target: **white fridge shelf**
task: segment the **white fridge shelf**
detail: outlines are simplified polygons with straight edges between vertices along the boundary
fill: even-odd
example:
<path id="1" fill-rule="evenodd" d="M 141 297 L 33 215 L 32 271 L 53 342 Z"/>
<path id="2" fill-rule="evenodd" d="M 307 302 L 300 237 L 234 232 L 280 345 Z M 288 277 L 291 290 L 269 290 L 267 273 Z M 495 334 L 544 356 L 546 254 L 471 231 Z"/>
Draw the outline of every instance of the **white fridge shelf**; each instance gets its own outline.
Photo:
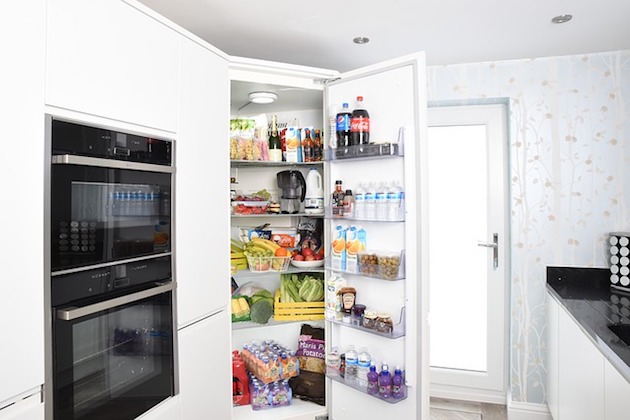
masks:
<path id="1" fill-rule="evenodd" d="M 301 419 L 314 419 L 318 416 L 323 416 L 327 415 L 327 411 L 326 407 L 318 405 L 314 403 L 305 401 L 293 397 L 293 399 L 290 406 L 273 408 L 265 410 L 254 411 L 250 405 L 233 407 L 232 412 L 232 420 L 278 420 Z"/>

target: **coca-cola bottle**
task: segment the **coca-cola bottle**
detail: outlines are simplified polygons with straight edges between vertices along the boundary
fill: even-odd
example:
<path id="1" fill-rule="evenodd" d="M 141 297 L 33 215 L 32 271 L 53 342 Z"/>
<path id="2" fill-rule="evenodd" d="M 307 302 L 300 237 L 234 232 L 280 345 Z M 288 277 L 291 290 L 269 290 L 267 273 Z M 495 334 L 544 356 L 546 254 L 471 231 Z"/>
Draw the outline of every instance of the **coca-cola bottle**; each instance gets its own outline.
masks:
<path id="1" fill-rule="evenodd" d="M 355 107 L 351 114 L 350 135 L 350 145 L 363 145 L 369 143 L 370 127 L 370 123 L 369 114 L 363 104 L 363 96 L 357 96 Z"/>

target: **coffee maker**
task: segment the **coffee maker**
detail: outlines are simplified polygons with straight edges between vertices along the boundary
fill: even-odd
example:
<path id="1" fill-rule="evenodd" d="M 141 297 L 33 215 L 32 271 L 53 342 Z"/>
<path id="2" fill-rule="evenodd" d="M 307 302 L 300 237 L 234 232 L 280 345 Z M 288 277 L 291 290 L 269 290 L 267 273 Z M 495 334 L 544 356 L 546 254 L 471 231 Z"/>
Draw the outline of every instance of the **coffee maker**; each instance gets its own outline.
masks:
<path id="1" fill-rule="evenodd" d="M 281 191 L 280 202 L 280 208 L 282 213 L 288 214 L 299 213 L 301 209 L 301 203 L 305 200 L 306 186 L 305 179 L 300 171 L 296 170 L 287 170 L 277 173 L 277 183 L 278 187 Z"/>

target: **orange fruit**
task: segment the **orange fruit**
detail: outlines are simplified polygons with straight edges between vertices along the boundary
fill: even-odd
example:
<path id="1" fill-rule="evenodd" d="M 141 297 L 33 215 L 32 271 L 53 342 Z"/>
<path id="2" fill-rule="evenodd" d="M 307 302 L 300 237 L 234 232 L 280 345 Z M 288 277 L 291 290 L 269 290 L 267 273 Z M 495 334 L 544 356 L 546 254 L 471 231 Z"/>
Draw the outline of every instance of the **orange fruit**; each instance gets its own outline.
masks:
<path id="1" fill-rule="evenodd" d="M 286 248 L 280 247 L 275 252 L 275 256 L 278 257 L 285 257 L 290 255 L 288 250 Z"/>

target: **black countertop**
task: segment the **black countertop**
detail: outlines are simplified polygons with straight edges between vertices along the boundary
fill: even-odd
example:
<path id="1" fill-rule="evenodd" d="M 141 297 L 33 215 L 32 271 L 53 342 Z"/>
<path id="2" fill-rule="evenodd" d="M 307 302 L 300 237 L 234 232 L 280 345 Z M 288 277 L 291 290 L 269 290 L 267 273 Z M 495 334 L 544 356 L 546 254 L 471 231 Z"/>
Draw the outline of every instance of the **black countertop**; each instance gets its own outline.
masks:
<path id="1" fill-rule="evenodd" d="M 547 288 L 551 296 L 560 303 L 602 353 L 621 374 L 630 383 L 630 346 L 626 344 L 607 327 L 614 324 L 626 325 L 630 330 L 630 293 L 611 288 L 609 268 L 601 268 L 547 267 Z"/>

